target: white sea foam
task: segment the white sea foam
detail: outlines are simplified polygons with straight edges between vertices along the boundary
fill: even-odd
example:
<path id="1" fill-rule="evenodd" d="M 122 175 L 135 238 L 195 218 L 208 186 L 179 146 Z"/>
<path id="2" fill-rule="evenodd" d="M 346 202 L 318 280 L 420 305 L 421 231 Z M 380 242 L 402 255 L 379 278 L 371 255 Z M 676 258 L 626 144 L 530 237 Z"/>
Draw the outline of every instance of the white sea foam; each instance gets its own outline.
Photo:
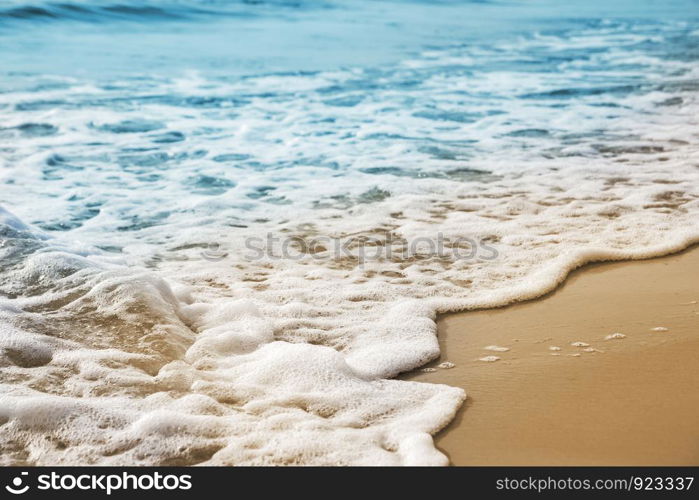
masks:
<path id="1" fill-rule="evenodd" d="M 447 464 L 429 436 L 449 423 L 466 396 L 459 388 L 389 379 L 439 357 L 435 318 L 437 313 L 499 306 L 537 297 L 556 288 L 572 269 L 593 261 L 649 258 L 680 250 L 699 241 L 699 157 L 696 136 L 698 110 L 695 63 L 643 52 L 643 41 L 676 35 L 672 25 L 651 34 L 614 32 L 614 28 L 561 37 L 544 35 L 501 47 L 436 49 L 381 74 L 358 70 L 213 81 L 196 75 L 173 81 L 153 79 L 140 91 L 127 81 L 103 87 L 74 80 L 49 89 L 0 93 L 1 135 L 12 140 L 2 155 L 2 202 L 16 214 L 0 211 L 0 334 L 2 377 L 0 407 L 1 461 L 11 464 Z M 435 239 L 438 231 L 447 243 L 467 236 L 497 253 L 458 259 L 452 255 L 395 256 L 380 259 L 250 256 L 247 237 L 295 237 Z M 554 69 L 545 57 L 541 69 L 517 69 L 525 54 L 568 54 Z M 652 90 L 607 90 L 609 83 L 632 87 L 641 81 Z M 597 49 L 590 58 L 575 52 L 593 47 Z M 56 109 L 45 103 L 70 103 Z"/>
<path id="2" fill-rule="evenodd" d="M 497 356 L 491 355 L 487 356 L 485 356 L 477 359 L 479 360 L 479 361 L 492 363 L 493 362 L 499 361 L 501 358 Z"/>
<path id="3" fill-rule="evenodd" d="M 626 335 L 623 334 L 618 332 L 616 332 L 605 336 L 604 340 L 613 340 L 626 338 Z"/>
<path id="4" fill-rule="evenodd" d="M 485 350 L 493 351 L 498 352 L 506 352 L 510 350 L 509 348 L 495 345 L 490 345 L 483 348 Z"/>

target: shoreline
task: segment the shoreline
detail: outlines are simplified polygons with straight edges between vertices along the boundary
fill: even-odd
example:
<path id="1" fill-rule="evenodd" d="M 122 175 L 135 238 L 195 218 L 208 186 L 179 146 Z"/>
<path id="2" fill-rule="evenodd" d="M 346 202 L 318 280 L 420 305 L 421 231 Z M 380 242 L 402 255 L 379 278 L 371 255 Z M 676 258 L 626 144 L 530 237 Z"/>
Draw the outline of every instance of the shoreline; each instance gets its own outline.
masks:
<path id="1" fill-rule="evenodd" d="M 699 284 L 699 249 L 695 244 L 684 251 L 663 257 L 634 261 L 592 263 L 575 269 L 557 289 L 539 298 L 497 308 L 438 315 L 438 337 L 442 354 L 440 358 L 399 378 L 462 387 L 469 396 L 454 420 L 434 437 L 437 447 L 448 455 L 453 465 L 699 465 L 699 432 L 694 424 L 699 418 L 699 363 Z M 452 368 L 438 368 L 444 362 L 455 364 Z"/>

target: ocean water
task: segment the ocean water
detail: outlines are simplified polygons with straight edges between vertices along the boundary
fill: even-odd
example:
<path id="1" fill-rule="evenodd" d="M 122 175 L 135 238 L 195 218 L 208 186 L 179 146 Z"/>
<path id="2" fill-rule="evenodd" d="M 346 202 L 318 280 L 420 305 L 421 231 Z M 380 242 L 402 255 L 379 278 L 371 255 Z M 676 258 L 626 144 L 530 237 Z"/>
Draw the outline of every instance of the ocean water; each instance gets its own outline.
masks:
<path id="1" fill-rule="evenodd" d="M 3 464 L 447 464 L 430 436 L 450 422 L 466 396 L 463 389 L 391 379 L 439 356 L 434 317 L 441 312 L 488 307 L 536 297 L 556 287 L 571 269 L 594 260 L 643 258 L 676 251 L 699 241 L 699 1 L 422 1 L 6 0 L 0 6 L 0 457 Z"/>

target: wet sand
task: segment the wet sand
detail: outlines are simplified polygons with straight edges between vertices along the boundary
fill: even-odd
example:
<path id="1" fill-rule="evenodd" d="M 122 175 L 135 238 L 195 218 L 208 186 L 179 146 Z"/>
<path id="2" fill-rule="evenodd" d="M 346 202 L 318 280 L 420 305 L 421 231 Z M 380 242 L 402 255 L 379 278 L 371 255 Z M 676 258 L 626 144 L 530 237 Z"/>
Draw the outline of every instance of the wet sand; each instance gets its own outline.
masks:
<path id="1" fill-rule="evenodd" d="M 454 421 L 434 439 L 455 465 L 699 465 L 699 271 L 699 247 L 679 254 L 654 260 L 588 265 L 574 272 L 560 289 L 540 299 L 497 309 L 443 315 L 437 323 L 443 357 L 425 367 L 437 369 L 429 373 L 416 371 L 401 378 L 464 387 L 469 397 Z M 492 345 L 510 349 L 501 352 L 483 349 Z M 445 361 L 456 364 L 450 369 L 436 367 Z M 496 355 L 500 360 L 488 362 L 478 359 Z M 604 339 L 615 333 L 623 334 L 623 338 Z"/>

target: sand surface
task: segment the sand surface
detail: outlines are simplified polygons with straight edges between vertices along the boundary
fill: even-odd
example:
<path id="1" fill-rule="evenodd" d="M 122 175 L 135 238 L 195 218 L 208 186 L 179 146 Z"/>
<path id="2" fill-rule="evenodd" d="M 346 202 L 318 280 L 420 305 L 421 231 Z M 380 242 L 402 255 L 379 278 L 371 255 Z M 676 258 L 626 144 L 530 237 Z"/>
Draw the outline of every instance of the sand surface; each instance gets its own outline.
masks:
<path id="1" fill-rule="evenodd" d="M 679 254 L 655 260 L 588 265 L 573 273 L 562 287 L 543 298 L 503 308 L 446 315 L 437 322 L 443 357 L 427 366 L 437 371 L 409 373 L 402 378 L 464 387 L 468 394 L 467 402 L 451 425 L 436 436 L 436 444 L 458 465 L 699 465 L 699 258 L 698 247 Z M 437 368 L 444 361 L 455 364 L 450 368 Z M 618 332 L 617 338 L 604 339 Z"/>

